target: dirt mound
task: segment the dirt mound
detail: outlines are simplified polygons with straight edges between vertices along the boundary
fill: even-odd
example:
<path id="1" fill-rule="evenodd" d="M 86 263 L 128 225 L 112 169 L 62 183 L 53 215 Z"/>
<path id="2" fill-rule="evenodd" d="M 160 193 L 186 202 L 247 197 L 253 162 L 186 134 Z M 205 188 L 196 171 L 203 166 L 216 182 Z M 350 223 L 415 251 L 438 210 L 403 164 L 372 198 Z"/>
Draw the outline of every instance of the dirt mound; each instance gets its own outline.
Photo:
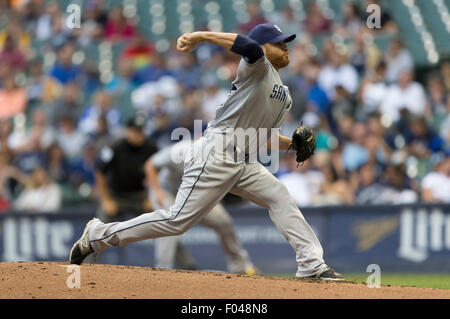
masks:
<path id="1" fill-rule="evenodd" d="M 206 298 L 237 299 L 283 299 L 322 298 L 450 298 L 450 290 L 422 288 L 385 286 L 371 289 L 362 284 L 344 282 L 336 283 L 321 283 L 300 281 L 295 279 L 261 276 L 249 276 L 212 272 L 161 270 L 153 268 L 106 265 L 82 265 L 79 269 L 69 268 L 67 263 L 42 262 L 16 262 L 12 263 L 0 263 L 0 299 L 13 298 L 117 298 L 200 299 Z M 79 274 L 79 281 L 75 278 Z"/>

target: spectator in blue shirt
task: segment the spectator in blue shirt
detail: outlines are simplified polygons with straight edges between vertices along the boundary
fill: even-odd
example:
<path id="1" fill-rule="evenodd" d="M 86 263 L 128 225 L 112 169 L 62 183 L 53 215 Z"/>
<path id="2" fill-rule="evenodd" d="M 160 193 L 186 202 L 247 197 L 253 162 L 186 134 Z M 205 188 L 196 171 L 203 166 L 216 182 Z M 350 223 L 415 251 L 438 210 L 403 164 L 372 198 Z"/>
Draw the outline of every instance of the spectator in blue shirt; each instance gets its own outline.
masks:
<path id="1" fill-rule="evenodd" d="M 135 86 L 139 86 L 145 83 L 158 81 L 161 77 L 166 76 L 173 76 L 172 72 L 167 68 L 166 64 L 166 60 L 162 54 L 156 54 L 153 56 L 153 60 L 151 64 L 135 73 L 133 77 L 132 81 Z"/>
<path id="2" fill-rule="evenodd" d="M 433 153 L 438 152 L 442 150 L 444 144 L 443 139 L 429 128 L 424 117 L 418 117 L 412 119 L 409 124 L 408 130 L 405 135 L 405 141 L 408 146 L 410 153 L 420 158 L 425 158 L 429 157 Z"/>
<path id="3" fill-rule="evenodd" d="M 82 132 L 86 134 L 90 134 L 96 131 L 98 123 L 98 119 L 103 116 L 104 116 L 111 131 L 116 131 L 120 129 L 121 115 L 121 111 L 114 107 L 113 108 L 111 95 L 104 91 L 105 90 L 101 90 L 96 93 L 93 104 L 85 108 L 80 118 L 79 127 Z"/>
<path id="4" fill-rule="evenodd" d="M 50 72 L 50 75 L 56 79 L 62 84 L 65 85 L 80 78 L 82 74 L 82 70 L 81 67 L 72 63 L 72 55 L 74 51 L 74 47 L 70 42 L 61 48 L 58 54 L 58 60 L 55 64 L 53 68 Z"/>

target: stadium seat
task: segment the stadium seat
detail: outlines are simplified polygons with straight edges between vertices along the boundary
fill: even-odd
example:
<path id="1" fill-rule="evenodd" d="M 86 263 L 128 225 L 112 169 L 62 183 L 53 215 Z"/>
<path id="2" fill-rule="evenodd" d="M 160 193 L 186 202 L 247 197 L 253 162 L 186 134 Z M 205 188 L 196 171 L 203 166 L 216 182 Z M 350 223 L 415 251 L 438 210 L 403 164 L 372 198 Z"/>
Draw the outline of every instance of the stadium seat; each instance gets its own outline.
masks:
<path id="1" fill-rule="evenodd" d="M 407 8 L 402 1 L 389 1 L 385 3 L 392 16 L 398 26 L 400 33 L 404 40 L 405 44 L 413 56 L 414 59 L 417 66 L 426 66 L 430 64 L 427 57 L 427 53 L 425 49 L 419 33 L 417 31 L 412 21 L 411 17 Z"/>
<path id="2" fill-rule="evenodd" d="M 425 23 L 429 30 L 431 32 L 436 44 L 438 52 L 444 54 L 450 54 L 450 36 L 443 22 L 439 13 L 436 5 L 431 1 L 426 2 L 420 1 L 416 1 L 416 3 L 419 7 L 423 16 Z"/>

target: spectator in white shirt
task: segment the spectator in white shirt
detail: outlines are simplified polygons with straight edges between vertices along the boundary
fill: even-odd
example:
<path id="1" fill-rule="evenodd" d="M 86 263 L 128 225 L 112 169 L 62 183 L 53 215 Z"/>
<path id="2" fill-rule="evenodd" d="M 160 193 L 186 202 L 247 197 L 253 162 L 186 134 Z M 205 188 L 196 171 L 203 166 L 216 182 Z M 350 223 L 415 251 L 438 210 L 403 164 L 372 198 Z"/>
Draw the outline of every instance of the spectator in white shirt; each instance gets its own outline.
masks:
<path id="1" fill-rule="evenodd" d="M 385 82 L 386 65 L 384 61 L 381 61 L 376 67 L 373 74 L 369 74 L 365 77 L 361 83 L 359 94 L 359 98 L 361 103 L 361 107 L 359 111 L 364 117 L 378 110 L 385 97 L 388 86 Z"/>
<path id="2" fill-rule="evenodd" d="M 47 116 L 44 110 L 40 109 L 36 109 L 32 116 L 32 125 L 27 131 L 19 130 L 14 130 L 8 138 L 8 147 L 16 153 L 28 153 L 38 152 L 46 149 L 55 141 L 55 132 L 48 122 Z"/>
<path id="3" fill-rule="evenodd" d="M 353 94 L 357 92 L 359 84 L 359 80 L 357 71 L 352 65 L 347 63 L 344 55 L 339 52 L 334 47 L 329 50 L 328 58 L 329 62 L 320 72 L 318 78 L 318 84 L 326 93 L 329 99 L 333 100 L 335 95 L 335 86 L 342 86 L 348 93 Z"/>
<path id="4" fill-rule="evenodd" d="M 228 97 L 228 92 L 225 90 L 220 88 L 218 80 L 214 75 L 208 75 L 202 80 L 204 89 L 204 95 L 202 101 L 202 110 L 204 118 L 209 122 L 214 119 L 216 111 L 219 106 L 225 102 Z"/>
<path id="5" fill-rule="evenodd" d="M 403 42 L 399 39 L 393 39 L 390 44 L 389 49 L 385 57 L 385 60 L 387 64 L 386 78 L 389 83 L 393 83 L 397 81 L 401 75 L 405 70 L 413 71 L 414 63 L 411 55 L 408 50 L 404 47 Z"/>
<path id="6" fill-rule="evenodd" d="M 66 157 L 71 160 L 81 157 L 83 148 L 87 142 L 87 136 L 80 132 L 77 128 L 72 118 L 66 116 L 60 119 L 59 128 L 57 139 L 58 144 L 62 149 Z"/>
<path id="7" fill-rule="evenodd" d="M 436 163 L 434 171 L 429 172 L 421 181 L 421 187 L 422 199 L 424 202 L 437 203 L 450 203 L 450 156 L 447 154 L 446 158 L 441 158 L 439 162 Z"/>
<path id="8" fill-rule="evenodd" d="M 396 121 L 400 119 L 400 112 L 402 109 L 406 109 L 414 115 L 423 116 L 425 112 L 426 101 L 426 97 L 424 89 L 420 83 L 413 81 L 413 73 L 408 70 L 402 72 L 396 84 L 390 85 L 386 91 L 385 99 L 380 106 L 381 113 L 389 116 L 391 120 Z"/>
<path id="9" fill-rule="evenodd" d="M 280 181 L 285 185 L 295 202 L 299 206 L 310 206 L 315 196 L 317 196 L 320 192 L 322 184 L 325 180 L 324 175 L 319 171 L 311 169 L 310 161 L 306 161 L 301 165 L 297 167 L 296 157 L 294 153 L 288 153 L 285 158 L 285 162 L 287 166 L 288 172 L 280 176 Z"/>
<path id="10" fill-rule="evenodd" d="M 20 194 L 13 204 L 13 209 L 21 211 L 46 212 L 48 213 L 55 212 L 61 207 L 62 198 L 62 194 L 59 186 L 50 179 L 46 170 L 41 166 L 37 166 L 32 172 L 31 176 L 15 176 L 17 180 L 23 183 L 26 187 Z"/>
<path id="11" fill-rule="evenodd" d="M 59 19 L 63 19 L 61 12 L 60 4 L 56 1 L 51 1 L 53 2 L 48 3 L 45 9 L 45 13 L 39 16 L 36 25 L 35 29 L 36 39 L 43 41 L 50 39 L 53 35 L 54 36 L 56 20 Z"/>

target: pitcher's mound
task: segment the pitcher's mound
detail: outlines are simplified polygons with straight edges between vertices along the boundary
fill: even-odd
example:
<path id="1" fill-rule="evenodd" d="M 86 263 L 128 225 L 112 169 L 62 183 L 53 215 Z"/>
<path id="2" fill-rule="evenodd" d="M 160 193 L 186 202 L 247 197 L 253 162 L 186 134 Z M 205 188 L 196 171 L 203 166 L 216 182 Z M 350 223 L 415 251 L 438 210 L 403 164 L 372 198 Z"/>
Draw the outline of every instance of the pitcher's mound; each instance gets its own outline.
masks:
<path id="1" fill-rule="evenodd" d="M 17 262 L 9 263 L 1 262 L 0 267 L 0 298 L 128 298 L 187 299 L 217 298 L 226 299 L 263 299 L 338 298 L 450 298 L 450 290 L 424 288 L 383 286 L 379 288 L 369 288 L 363 284 L 343 282 L 320 283 L 300 281 L 295 279 L 261 276 L 250 276 L 211 272 L 163 270 L 153 268 L 109 265 L 83 265 L 78 268 L 72 267 L 67 263 L 43 262 Z M 76 278 L 77 274 L 80 275 L 78 283 Z"/>

